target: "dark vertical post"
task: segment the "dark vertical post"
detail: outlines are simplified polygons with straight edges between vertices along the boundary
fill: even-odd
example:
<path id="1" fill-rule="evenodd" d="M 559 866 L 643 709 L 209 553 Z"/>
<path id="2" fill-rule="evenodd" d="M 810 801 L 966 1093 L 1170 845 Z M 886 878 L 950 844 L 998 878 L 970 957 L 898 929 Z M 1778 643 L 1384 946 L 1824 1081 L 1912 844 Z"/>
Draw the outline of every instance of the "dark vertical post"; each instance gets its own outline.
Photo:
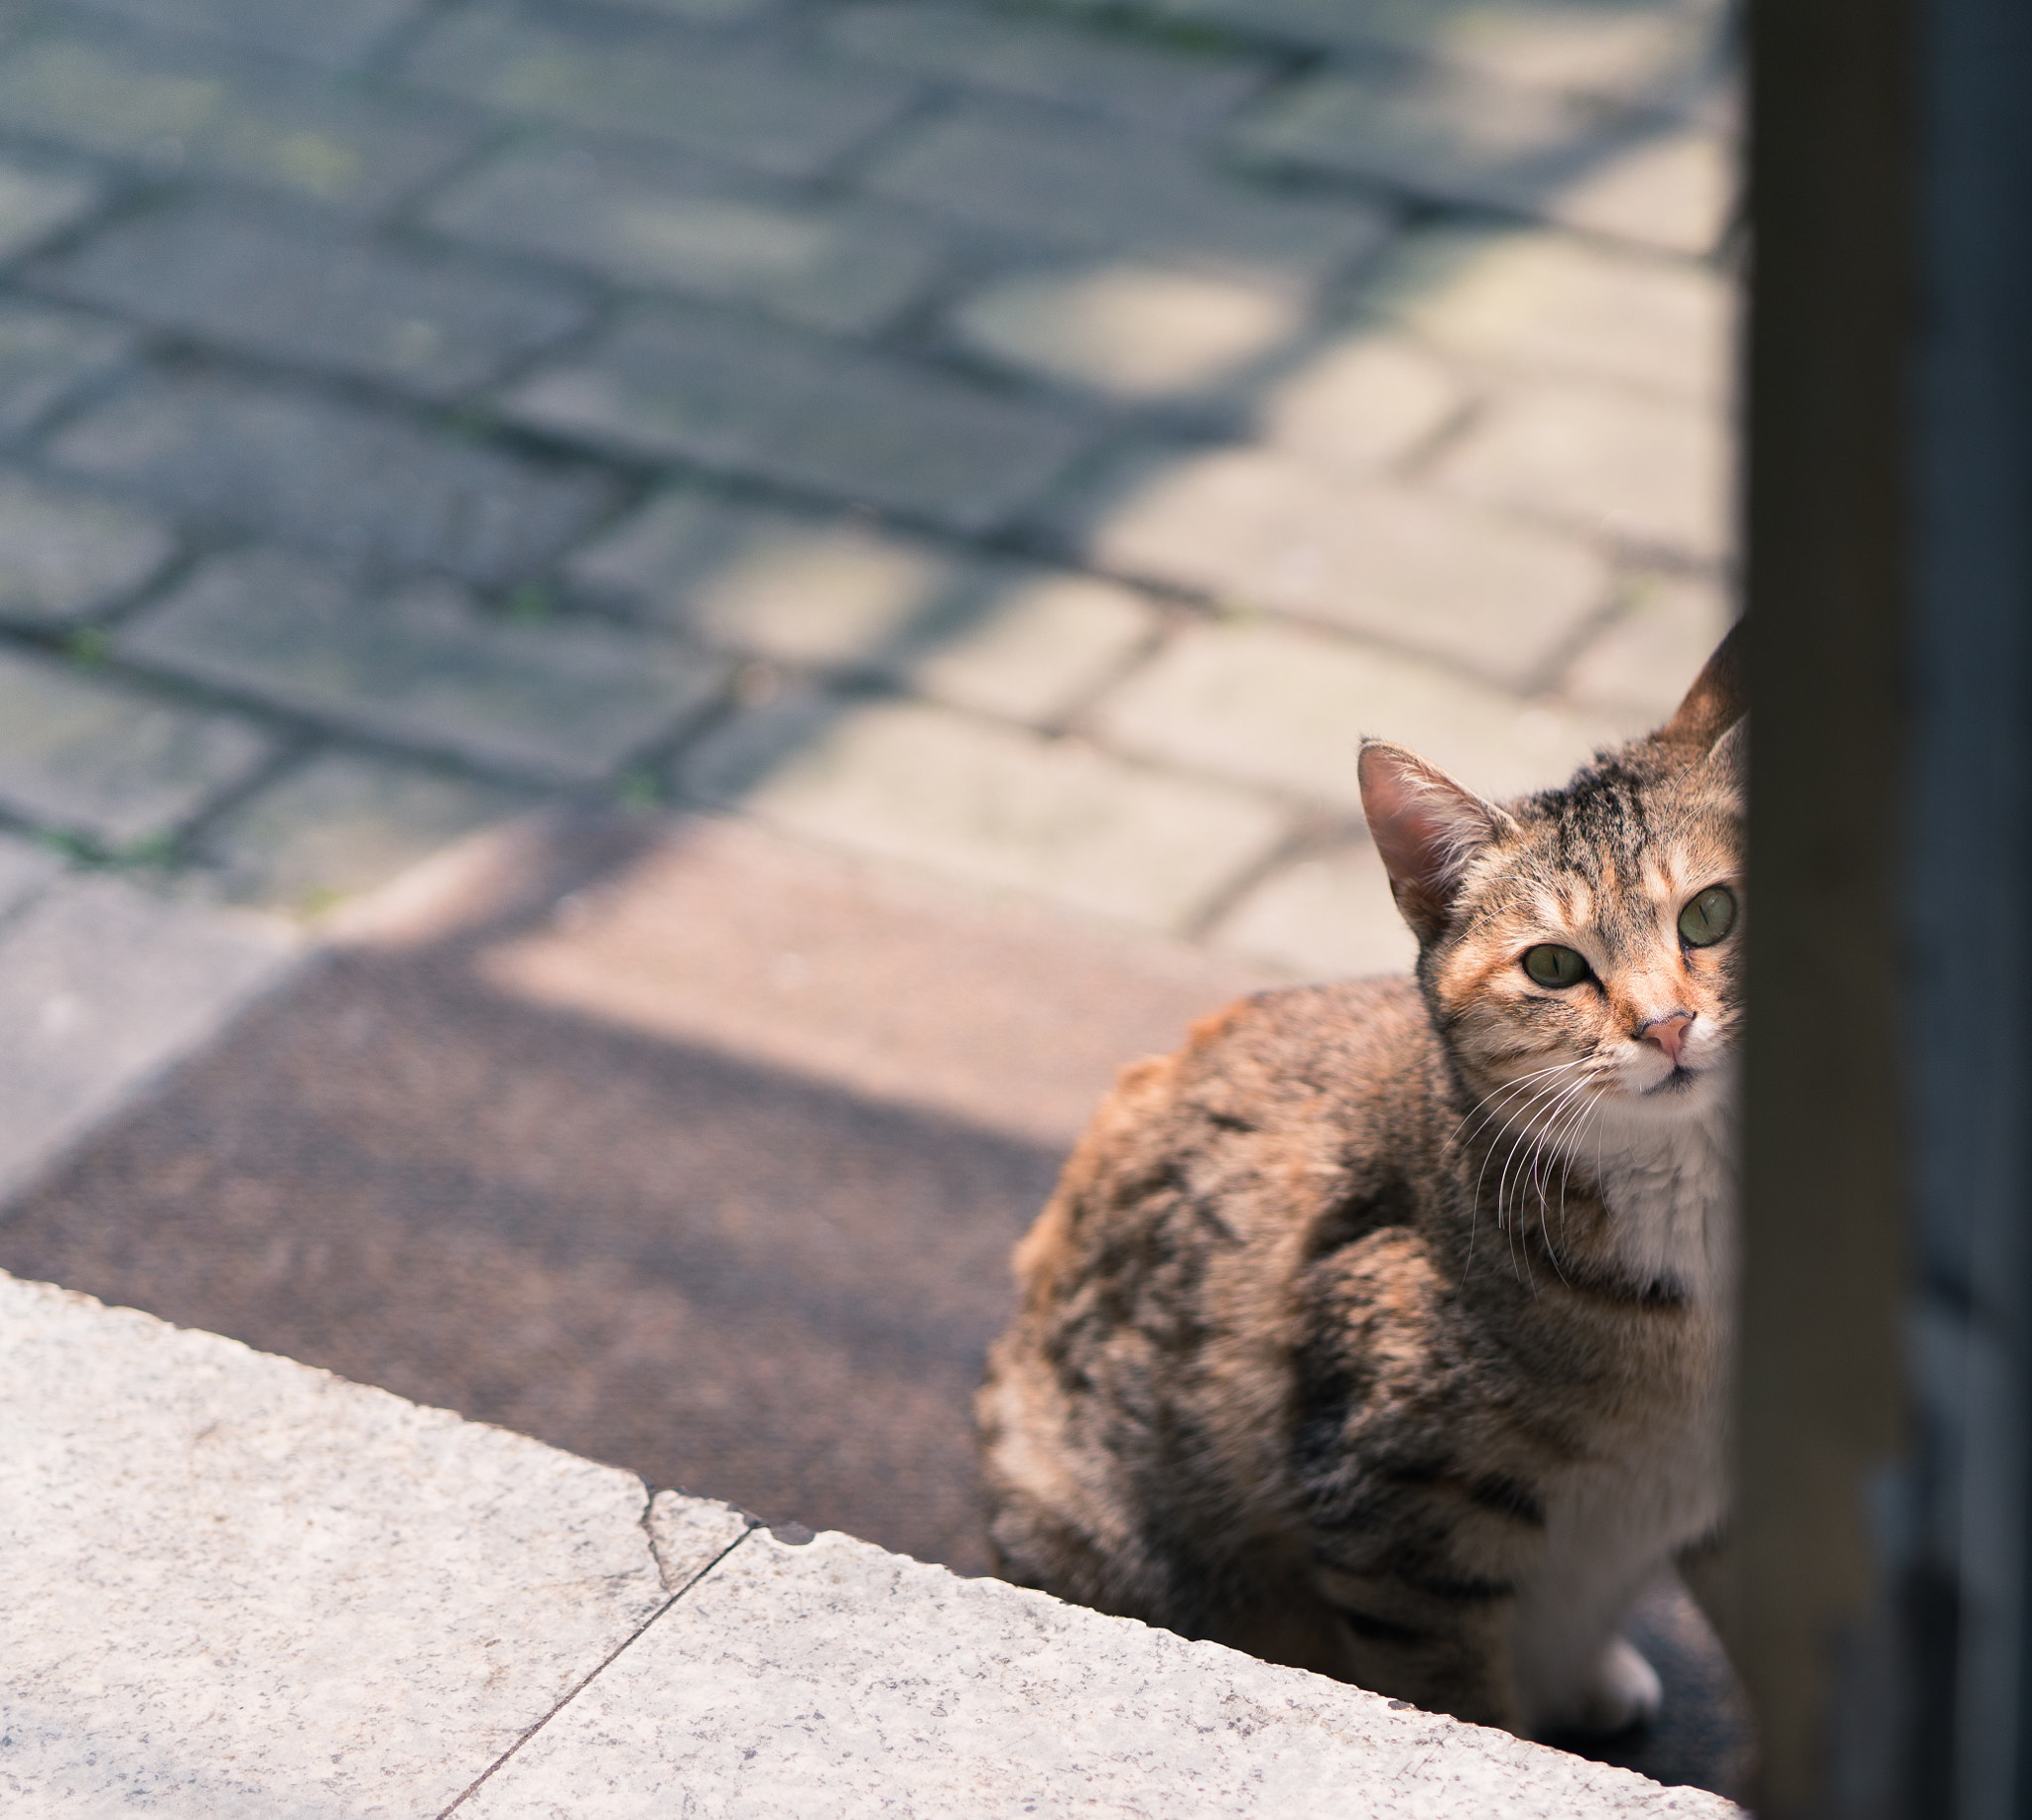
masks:
<path id="1" fill-rule="evenodd" d="M 2032 5 L 2026 0 L 1752 0 L 1752 202 L 1754 219 L 1745 542 L 1753 627 L 1752 1033 L 1748 1072 L 1739 1522 L 1731 1636 L 1763 1721 L 1765 1820 L 2032 1816 Z"/>
<path id="2" fill-rule="evenodd" d="M 1880 1604 L 1879 1562 L 1865 1512 L 1868 1489 L 1903 1444 L 1900 1316 L 1906 1240 L 1897 1037 L 1900 763 L 1904 740 L 1897 672 L 1908 557 L 1906 495 L 1911 13 L 1924 0 L 1752 0 L 1749 187 L 1752 218 L 1744 546 L 1752 638 L 1751 1030 L 1746 1075 L 1744 1280 L 1740 1364 L 1739 1490 L 1729 1638 L 1756 1705 L 1764 1753 L 1758 1807 L 1765 1820 L 1832 1814 L 1826 1781 L 1830 1738 Z"/>

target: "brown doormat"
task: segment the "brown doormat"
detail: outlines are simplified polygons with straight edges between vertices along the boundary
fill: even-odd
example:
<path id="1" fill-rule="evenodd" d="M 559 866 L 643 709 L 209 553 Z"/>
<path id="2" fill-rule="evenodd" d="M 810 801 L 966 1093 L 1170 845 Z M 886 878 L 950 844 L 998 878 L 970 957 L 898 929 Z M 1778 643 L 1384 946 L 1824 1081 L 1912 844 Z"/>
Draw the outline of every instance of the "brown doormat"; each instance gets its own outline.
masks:
<path id="1" fill-rule="evenodd" d="M 985 1348 L 1010 1311 L 1005 1254 L 1041 1206 L 1066 1150 L 1120 1063 L 1177 1044 L 1189 1020 L 1265 981 L 1232 964 L 1014 902 L 995 903 L 720 821 L 607 817 L 533 821 L 459 850 L 372 904 L 334 951 L 247 1015 L 14 1207 L 0 1228 L 0 1265 L 268 1349 L 783 1520 L 841 1529 L 964 1573 L 984 1572 L 967 1407 Z M 1680 1595 L 1656 1601 L 1644 1620 L 1672 1695 L 1669 1727 L 1616 1757 L 1667 1780 L 1724 1784 L 1743 1741 L 1738 1705 L 1713 1639 Z"/>

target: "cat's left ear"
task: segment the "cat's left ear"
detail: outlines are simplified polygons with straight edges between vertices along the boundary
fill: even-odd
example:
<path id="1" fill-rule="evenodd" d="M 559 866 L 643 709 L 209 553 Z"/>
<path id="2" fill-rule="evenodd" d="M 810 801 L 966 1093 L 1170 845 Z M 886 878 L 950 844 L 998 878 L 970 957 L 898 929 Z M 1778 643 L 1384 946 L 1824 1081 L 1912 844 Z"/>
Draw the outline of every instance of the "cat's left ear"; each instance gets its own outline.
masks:
<path id="1" fill-rule="evenodd" d="M 1365 817 L 1390 879 L 1393 896 L 1407 923 L 1424 944 L 1446 928 L 1461 879 L 1477 851 L 1515 824 L 1504 812 L 1468 791 L 1406 748 L 1366 738 L 1359 754 L 1358 773 Z"/>
<path id="2" fill-rule="evenodd" d="M 1710 657 L 1670 720 L 1651 737 L 1660 743 L 1711 750 L 1747 713 L 1748 620 L 1738 619 Z"/>

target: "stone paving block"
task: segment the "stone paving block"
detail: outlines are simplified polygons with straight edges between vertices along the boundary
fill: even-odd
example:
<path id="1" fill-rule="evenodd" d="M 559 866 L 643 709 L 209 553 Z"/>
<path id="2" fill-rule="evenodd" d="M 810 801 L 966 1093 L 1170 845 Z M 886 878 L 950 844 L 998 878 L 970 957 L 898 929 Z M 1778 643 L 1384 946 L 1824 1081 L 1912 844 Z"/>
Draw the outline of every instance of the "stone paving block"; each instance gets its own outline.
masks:
<path id="1" fill-rule="evenodd" d="M 41 287 L 232 349 L 382 382 L 435 399 L 450 399 L 496 377 L 504 368 L 579 327 L 587 316 L 581 295 L 573 289 L 334 235 L 317 223 L 203 202 L 144 216 L 97 235 L 75 251 L 35 267 L 33 281 Z"/>
<path id="2" fill-rule="evenodd" d="M 1091 717 L 1098 737 L 1118 750 L 1204 774 L 1234 778 L 1359 809 L 1356 753 L 1362 736 L 1381 736 L 1418 751 L 1481 794 L 1502 798 L 1560 783 L 1600 744 L 1644 730 L 1636 718 L 1537 704 L 1476 684 L 1430 663 L 1289 626 L 1247 621 L 1193 628 L 1177 636 L 1155 660 L 1104 697 Z"/>
<path id="3" fill-rule="evenodd" d="M 1701 258 L 1715 251 L 1736 207 L 1741 181 L 1734 144 L 1724 130 L 1704 126 L 1637 129 L 1605 157 L 1566 185 L 1545 211 L 1551 219 L 1581 229 Z"/>
<path id="4" fill-rule="evenodd" d="M 655 1495 L 646 1521 L 652 1548 L 666 1590 L 678 1595 L 757 1525 L 756 1521 L 732 1505 L 716 1500 L 665 1490 Z"/>
<path id="5" fill-rule="evenodd" d="M 1712 71 L 1724 9 L 1701 0 L 1637 0 L 1637 4 L 1577 5 L 1568 0 L 1149 0 L 1149 10 L 1165 20 L 1219 29 L 1299 46 L 1359 53 L 1381 51 L 1511 80 L 1608 98 L 1667 104 Z M 1109 11 L 1116 0 L 1068 0 L 1080 11 Z"/>
<path id="6" fill-rule="evenodd" d="M 11 835 L 0 835 L 0 919 L 11 918 L 67 871 L 64 862 L 54 847 Z"/>
<path id="7" fill-rule="evenodd" d="M 136 338 L 129 331 L 77 312 L 0 298 L 0 439 L 16 438 L 34 429 L 55 410 L 87 387 L 116 371 L 132 354 Z"/>
<path id="8" fill-rule="evenodd" d="M 964 1814 L 990 1820 L 1054 1811 L 1189 1820 L 1211 1814 L 1282 1819 L 1358 1813 L 1365 1820 L 1428 1820 L 1500 1814 L 1512 1820 L 1588 1820 L 1617 1814 L 1723 1820 L 1738 1810 L 1705 1791 L 1674 1789 L 1486 1728 L 1466 1727 L 1326 1679 L 985 1579 L 966 1580 L 827 1530 L 802 1546 L 757 1529 L 727 1554 L 464 1804 L 475 1820 L 618 1820 L 671 1810 L 676 1797 L 699 1820 Z"/>
<path id="9" fill-rule="evenodd" d="M 882 677 L 953 706 L 1034 722 L 1055 719 L 1115 672 L 1157 631 L 1157 616 L 1148 601 L 1114 584 L 1000 562 L 978 562 L 851 517 L 826 519 L 728 500 L 689 487 L 664 496 L 572 559 L 566 572 L 575 585 L 671 624 L 707 643 L 785 661 Z"/>
<path id="10" fill-rule="evenodd" d="M 371 755 L 327 750 L 258 793 L 226 816 L 208 835 L 207 845 L 220 862 L 220 888 L 232 900 L 307 916 L 319 914 L 346 898 L 379 886 L 452 842 L 531 805 L 532 797 L 482 782 Z"/>
<path id="11" fill-rule="evenodd" d="M 547 145 L 517 148 L 456 184 L 428 211 L 428 223 L 444 232 L 479 244 L 566 262 L 624 286 L 665 290 L 734 305 L 748 304 L 797 324 L 841 333 L 871 329 L 888 321 L 922 292 L 940 266 L 936 236 L 890 211 L 848 201 L 798 201 L 697 165 L 640 153 Z"/>
<path id="12" fill-rule="evenodd" d="M 1386 869 L 1370 841 L 1354 838 L 1308 853 L 1283 866 L 1244 895 L 1213 929 L 1208 941 L 1217 950 L 1269 964 L 1308 979 L 1408 973 L 1416 962 L 1417 944 L 1391 898 Z"/>
<path id="13" fill-rule="evenodd" d="M 169 596 L 126 623 L 115 643 L 121 655 L 361 731 L 553 782 L 583 783 L 603 778 L 643 746 L 675 732 L 712 700 L 723 667 L 665 640 L 599 623 L 558 619 L 526 624 L 485 610 L 450 583 L 424 583 L 385 591 L 359 586 L 338 572 L 283 552 L 257 551 L 215 560 Z"/>
<path id="14" fill-rule="evenodd" d="M 153 377 L 70 424 L 52 442 L 50 456 L 61 468 L 139 494 L 211 530 L 274 537 L 369 564 L 449 571 L 485 585 L 503 585 L 541 566 L 616 502 L 614 482 L 589 468 L 534 461 L 431 434 L 403 420 L 318 395 L 212 375 Z"/>
<path id="15" fill-rule="evenodd" d="M 1309 319 L 1308 300 L 1301 288 L 1121 259 L 1018 274 L 993 282 L 961 301 L 951 314 L 950 330 L 968 352 L 1016 372 L 1129 403 L 1189 399 L 1213 393 L 1302 334 Z"/>
<path id="16" fill-rule="evenodd" d="M 611 4 L 650 15 L 704 25 L 722 25 L 745 21 L 782 8 L 786 0 L 611 0 Z"/>
<path id="17" fill-rule="evenodd" d="M 1206 453 L 1150 449 L 1131 453 L 1065 504 L 1066 531 L 1088 560 L 1116 574 L 1193 589 L 1236 609 L 1276 609 L 1447 656 L 1503 682 L 1524 686 L 1610 597 L 1608 568 L 1601 554 L 1579 538 L 1503 520 L 1420 489 L 1354 483 L 1271 451 L 1236 449 Z"/>
<path id="18" fill-rule="evenodd" d="M 1566 693 L 1582 703 L 1617 710 L 1637 710 L 1659 724 L 1667 718 L 1735 616 L 1736 606 L 1727 589 L 1713 581 L 1671 577 L 1643 577 L 1631 586 L 1629 602 L 1613 621 L 1586 646 L 1567 674 Z"/>
<path id="19" fill-rule="evenodd" d="M 1433 469 L 1440 484 L 1464 496 L 1536 513 L 1634 544 L 1712 561 L 1724 556 L 1730 544 L 1732 449 L 1726 426 L 1712 412 L 1604 386 L 1547 382 L 1508 388 Z"/>
<path id="20" fill-rule="evenodd" d="M 896 119 L 912 99 L 914 84 L 868 70 L 813 62 L 593 12 L 547 14 L 509 3 L 476 7 L 446 18 L 413 53 L 404 67 L 412 82 L 529 117 L 593 131 L 646 138 L 790 177 L 815 176 Z"/>
<path id="21" fill-rule="evenodd" d="M 1633 384 L 1712 404 L 1727 396 L 1734 311 L 1732 290 L 1717 274 L 1681 262 L 1631 255 L 1563 234 L 1447 226 L 1402 238 L 1364 290 L 1364 303 L 1448 353 L 1490 367 L 1533 376 L 1564 374 Z"/>
<path id="22" fill-rule="evenodd" d="M 176 831 L 221 794 L 241 784 L 269 759 L 272 743 L 255 726 L 238 715 L 194 710 L 159 701 L 133 688 L 34 654 L 0 652 L 0 804 L 18 818 L 82 835 L 117 849 Z"/>
<path id="23" fill-rule="evenodd" d="M 1319 199 L 1281 195 L 1222 177 L 1193 150 L 1099 124 L 1025 116 L 988 108 L 959 107 L 921 127 L 876 161 L 866 181 L 876 193 L 957 218 L 969 226 L 1072 249 L 1187 262 L 1256 277 L 1316 277 L 1339 271 L 1382 241 L 1390 222 L 1382 208 L 1341 197 Z"/>
<path id="24" fill-rule="evenodd" d="M 1592 103 L 1551 91 L 1437 70 L 1378 65 L 1335 68 L 1286 89 L 1230 129 L 1231 145 L 1249 160 L 1390 185 L 1420 196 L 1526 214 L 1679 252 L 1706 253 L 1717 242 L 1728 208 L 1727 160 L 1716 135 L 1667 122 L 1605 120 Z"/>
<path id="25" fill-rule="evenodd" d="M 1076 740 L 1057 740 L 973 720 L 939 708 L 911 703 L 859 703 L 788 690 L 703 740 L 679 772 L 683 788 L 709 801 L 737 806 L 797 833 L 998 887 L 1039 894 L 1080 909 L 1146 925 L 1175 927 L 1283 838 L 1288 818 L 1278 807 L 1234 785 L 1185 780 L 1133 766 Z"/>
<path id="26" fill-rule="evenodd" d="M 15 474 L 0 473 L 0 618 L 36 625 L 64 624 L 89 616 L 127 597 L 162 569 L 176 551 L 176 541 L 169 527 L 156 515 L 68 489 L 59 490 Z"/>
<path id="27" fill-rule="evenodd" d="M 535 430 L 642 456 L 692 461 L 928 517 L 967 532 L 992 528 L 1029 501 L 1066 466 L 1086 437 L 1079 422 L 1035 402 L 998 396 L 882 355 L 853 351 L 765 325 L 666 308 L 631 315 L 588 352 L 537 373 L 508 394 L 504 408 L 510 419 Z"/>
<path id="28" fill-rule="evenodd" d="M 1000 14 L 954 6 L 876 4 L 848 8 L 832 16 L 825 37 L 835 50 L 900 71 L 1115 117 L 1144 129 L 1165 133 L 1197 132 L 1213 124 L 1268 79 L 1272 66 L 1266 60 L 1230 52 L 1146 42 L 1081 29 L 1044 17 Z"/>
<path id="29" fill-rule="evenodd" d="M 1466 408 L 1469 393 L 1450 368 L 1408 338 L 1364 326 L 1328 333 L 1283 363 L 1275 378 L 1260 386 L 1253 410 L 1257 439 L 1325 471 L 1354 476 L 1372 474 L 1429 442 Z"/>
<path id="30" fill-rule="evenodd" d="M 87 36 L 50 32 L 11 49 L 0 66 L 0 129 L 139 161 L 152 176 L 197 175 L 227 179 L 357 213 L 374 214 L 462 156 L 474 134 L 448 110 L 322 83 L 281 65 L 240 58 L 204 46 L 154 39 L 100 27 Z"/>
<path id="31" fill-rule="evenodd" d="M 0 260 L 11 260 L 91 215 L 104 198 L 105 187 L 100 177 L 75 168 L 15 156 L 0 159 Z"/>
<path id="32" fill-rule="evenodd" d="M 15 1696 L 7 1769 L 34 1814 L 173 1813 L 233 1819 L 439 1814 L 616 1652 L 668 1600 L 643 1527 L 646 1490 L 636 1477 L 270 1356 L 42 1285 L 0 1280 L 0 1417 L 9 1469 L 0 1488 L 0 1528 L 9 1561 L 9 1691 Z M 71 967 L 116 972 L 140 991 L 130 1019 L 154 1007 L 152 931 L 100 927 L 105 953 L 71 950 Z"/>
<path id="33" fill-rule="evenodd" d="M 418 12 L 423 0 L 71 0 L 85 10 L 104 13 L 142 27 L 216 39 L 291 58 L 346 67 L 356 67 Z"/>

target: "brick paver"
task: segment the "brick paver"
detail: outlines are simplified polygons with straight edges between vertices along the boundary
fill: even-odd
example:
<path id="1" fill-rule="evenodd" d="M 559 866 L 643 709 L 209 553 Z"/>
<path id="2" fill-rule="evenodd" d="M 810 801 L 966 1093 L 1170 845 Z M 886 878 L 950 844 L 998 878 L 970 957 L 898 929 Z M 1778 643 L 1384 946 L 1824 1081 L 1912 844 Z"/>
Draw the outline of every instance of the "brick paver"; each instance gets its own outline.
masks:
<path id="1" fill-rule="evenodd" d="M 1627 719 L 1522 703 L 1494 689 L 1471 687 L 1437 665 L 1361 647 L 1295 627 L 1245 621 L 1199 628 L 1180 636 L 1146 668 L 1114 691 L 1095 716 L 1102 735 L 1118 748 L 1207 775 L 1230 776 L 1359 811 L 1355 756 L 1362 735 L 1386 737 L 1422 752 L 1479 793 L 1499 798 L 1527 791 L 1568 773 L 1597 745 L 1640 729 Z"/>
<path id="2" fill-rule="evenodd" d="M 1066 508 L 1068 534 L 1087 559 L 1112 572 L 1187 588 L 1228 608 L 1275 609 L 1422 648 L 1515 683 L 1528 684 L 1609 599 L 1609 571 L 1598 551 L 1577 538 L 1511 521 L 1420 489 L 1355 483 L 1271 450 L 1232 450 L 1206 454 L 1151 449 L 1136 451 L 1090 481 Z"/>
<path id="3" fill-rule="evenodd" d="M 506 584 L 540 567 L 617 501 L 620 491 L 609 477 L 587 467 L 540 463 L 323 394 L 216 375 L 164 374 L 109 400 L 64 429 L 49 447 L 58 467 L 134 492 L 211 531 L 265 536 L 378 566 L 446 570 L 485 584 Z"/>
<path id="4" fill-rule="evenodd" d="M 90 0 L 90 9 L 126 19 L 139 26 L 165 27 L 293 58 L 355 68 L 419 12 L 424 0 Z"/>
<path id="5" fill-rule="evenodd" d="M 665 310 L 634 315 L 590 351 L 539 372 L 508 394 L 503 409 L 517 423 L 585 445 L 652 459 L 687 461 L 934 519 L 963 530 L 986 530 L 1004 522 L 1063 470 L 1085 438 L 1079 422 L 1036 403 L 1002 396 L 902 362 L 712 315 Z"/>
<path id="6" fill-rule="evenodd" d="M 1228 784 L 1198 782 L 1131 765 L 1077 740 L 1051 740 L 916 704 L 865 705 L 802 692 L 787 694 L 706 741 L 681 773 L 685 786 L 710 800 L 742 805 L 787 829 L 1008 888 L 1036 892 L 1076 907 L 1159 927 L 1179 926 L 1209 901 L 1229 877 L 1270 853 L 1286 832 L 1289 818 L 1274 802 Z"/>
<path id="7" fill-rule="evenodd" d="M 841 55 L 911 73 L 1120 120 L 1156 134 L 1170 135 L 1209 128 L 1266 80 L 1271 68 L 1266 59 L 1229 50 L 1131 40 L 1124 35 L 1099 35 L 1051 18 L 908 4 L 847 6 L 826 24 L 825 41 Z"/>
<path id="8" fill-rule="evenodd" d="M 852 676 L 877 677 L 958 707 L 1032 723 L 1056 721 L 1156 636 L 1158 617 L 1150 602 L 1112 582 L 997 561 L 982 561 L 881 529 L 853 516 L 823 518 L 728 499 L 704 489 L 686 488 L 661 498 L 572 559 L 566 573 L 575 586 L 681 629 L 706 644 Z"/>
<path id="9" fill-rule="evenodd" d="M 1337 271 L 1380 243 L 1389 219 L 1381 209 L 1355 198 L 1314 199 L 1249 188 L 1173 143 L 1072 118 L 1045 123 L 1012 111 L 983 107 L 957 109 L 936 119 L 877 163 L 868 180 L 877 194 L 935 210 L 972 227 L 1063 248 L 1162 256 L 1250 273 L 1321 276 Z"/>
<path id="10" fill-rule="evenodd" d="M 939 236 L 878 206 L 803 200 L 701 164 L 639 152 L 572 145 L 517 147 L 451 189 L 428 213 L 429 223 L 448 235 L 480 245 L 552 259 L 621 285 L 758 308 L 795 324 L 842 333 L 876 328 L 920 296 L 940 269 Z"/>
<path id="11" fill-rule="evenodd" d="M 19 707 L 0 735 L 0 822 L 194 891 L 308 914 L 553 789 L 673 796 L 751 810 L 811 836 L 1168 931 L 1304 973 L 1403 958 L 1351 792 L 1359 732 L 1406 738 L 1492 792 L 1546 782 L 1589 744 L 1665 713 L 1727 614 L 1732 156 L 1723 8 L 1705 0 L 1580 8 L 1520 0 L 1061 0 L 1051 7 L 858 0 L 45 0 L 0 44 L 0 678 Z"/>
<path id="12" fill-rule="evenodd" d="M 65 624 L 87 618 L 123 601 L 163 569 L 178 547 L 173 531 L 159 516 L 66 488 L 56 488 L 0 471 L 0 619 L 38 626 Z"/>
<path id="13" fill-rule="evenodd" d="M 202 204 L 154 214 L 109 229 L 66 257 L 39 263 L 31 280 L 58 295 L 141 320 L 229 350 L 383 383 L 436 399 L 453 399 L 500 375 L 506 368 L 584 325 L 583 300 L 562 285 L 416 255 L 337 235 L 325 224 L 281 220 L 273 214 Z"/>
<path id="14" fill-rule="evenodd" d="M 410 58 L 406 73 L 417 83 L 512 113 L 585 129 L 641 137 L 790 176 L 815 176 L 898 118 L 912 97 L 909 83 L 866 69 L 755 51 L 629 20 L 591 7 L 541 14 L 511 5 L 467 7 L 438 27 Z"/>
<path id="15" fill-rule="evenodd" d="M 234 901 L 299 915 L 317 914 L 418 862 L 445 845 L 527 807 L 533 799 L 527 792 L 375 754 L 329 749 L 293 769 L 215 823 L 205 839 L 206 854 L 218 863 L 223 893 Z"/>
<path id="16" fill-rule="evenodd" d="M 285 553 L 254 552 L 218 560 L 136 619 L 118 636 L 117 649 L 132 659 L 375 736 L 447 752 L 480 765 L 549 781 L 578 782 L 598 778 L 678 729 L 711 699 L 718 666 L 673 643 L 590 622 L 524 622 L 484 611 L 466 592 L 447 583 L 420 583 L 389 591 L 360 587 L 339 572 Z"/>
<path id="17" fill-rule="evenodd" d="M 151 699 L 136 689 L 24 653 L 0 653 L 0 808 L 31 823 L 116 848 L 175 834 L 224 793 L 247 780 L 270 754 L 270 743 L 254 725 L 240 716 L 204 712 Z"/>
<path id="18" fill-rule="evenodd" d="M 400 195 L 448 168 L 473 143 L 474 133 L 457 115 L 399 96 L 368 94 L 282 64 L 249 58 L 210 44 L 109 31 L 102 24 L 55 31 L 12 49 L 0 61 L 0 130 L 131 161 L 151 178 L 202 177 L 258 187 L 297 200 L 363 214 L 379 213 Z"/>

